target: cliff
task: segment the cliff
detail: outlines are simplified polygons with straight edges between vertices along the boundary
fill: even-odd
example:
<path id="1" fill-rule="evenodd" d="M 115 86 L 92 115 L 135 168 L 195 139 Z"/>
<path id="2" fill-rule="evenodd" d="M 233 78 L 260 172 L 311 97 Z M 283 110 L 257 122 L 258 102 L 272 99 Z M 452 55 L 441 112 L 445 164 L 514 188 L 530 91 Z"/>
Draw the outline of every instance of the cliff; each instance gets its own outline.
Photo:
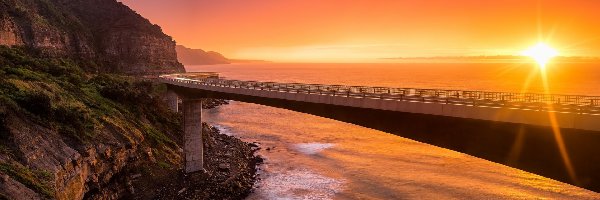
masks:
<path id="1" fill-rule="evenodd" d="M 0 47 L 0 198 L 15 199 L 115 199 L 126 191 L 129 176 L 128 171 L 139 166 L 165 165 L 169 168 L 177 168 L 181 166 L 180 145 L 182 141 L 181 116 L 168 110 L 158 94 L 160 86 L 147 81 L 127 77 L 111 75 L 97 75 L 85 73 L 75 62 L 64 59 L 53 59 L 32 57 L 19 49 Z"/>
<path id="2" fill-rule="evenodd" d="M 182 116 L 168 109 L 162 99 L 166 86 L 146 80 L 127 76 L 86 73 L 75 63 L 67 59 L 33 57 L 21 49 L 0 46 L 0 199 L 58 199 L 63 200 L 86 199 L 242 199 L 251 191 L 256 175 L 255 165 L 263 160 L 253 155 L 256 145 L 251 145 L 233 137 L 219 134 L 217 130 L 204 124 L 205 172 L 187 174 L 183 173 L 182 151 L 183 141 Z M 205 109 L 225 102 L 205 100 Z"/>
<path id="3" fill-rule="evenodd" d="M 135 194 L 131 179 L 131 170 L 162 169 L 177 170 L 181 168 L 180 148 L 182 141 L 181 116 L 168 110 L 164 105 L 160 97 L 161 86 L 146 80 L 120 75 L 108 75 L 100 72 L 139 75 L 178 72 L 185 70 L 176 57 L 175 42 L 158 27 L 115 0 L 0 0 L 0 199 L 117 199 L 128 193 Z"/>
<path id="4" fill-rule="evenodd" d="M 42 56 L 51 57 L 65 57 L 73 59 L 85 64 L 85 71 L 131 74 L 149 74 L 179 72 L 184 71 L 183 66 L 177 60 L 177 54 L 175 50 L 175 41 L 169 36 L 163 33 L 160 27 L 153 24 L 126 6 L 114 0 L 0 0 L 0 45 L 28 47 Z"/>
<path id="5" fill-rule="evenodd" d="M 201 65 L 224 64 L 229 64 L 230 60 L 226 58 L 218 52 L 210 51 L 205 51 L 201 49 L 191 49 L 181 45 L 177 45 L 176 48 L 178 60 L 185 65 Z"/>

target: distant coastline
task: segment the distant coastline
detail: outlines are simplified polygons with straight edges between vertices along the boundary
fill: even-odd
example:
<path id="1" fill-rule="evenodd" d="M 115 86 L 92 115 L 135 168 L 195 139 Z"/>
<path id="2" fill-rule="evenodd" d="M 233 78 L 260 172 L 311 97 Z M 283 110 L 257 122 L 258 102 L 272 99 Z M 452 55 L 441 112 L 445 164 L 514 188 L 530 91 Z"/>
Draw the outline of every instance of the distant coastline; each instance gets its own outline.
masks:
<path id="1" fill-rule="evenodd" d="M 194 49 L 186 47 L 182 45 L 177 45 L 176 48 L 178 61 L 185 65 L 212 65 L 221 64 L 244 63 L 266 63 L 270 61 L 262 60 L 240 59 L 230 59 L 226 57 L 220 53 L 213 51 L 205 51 L 201 49 Z"/>
<path id="2" fill-rule="evenodd" d="M 273 61 L 261 60 L 257 60 L 241 59 L 229 59 L 231 65 L 232 64 L 249 63 L 273 63 Z"/>

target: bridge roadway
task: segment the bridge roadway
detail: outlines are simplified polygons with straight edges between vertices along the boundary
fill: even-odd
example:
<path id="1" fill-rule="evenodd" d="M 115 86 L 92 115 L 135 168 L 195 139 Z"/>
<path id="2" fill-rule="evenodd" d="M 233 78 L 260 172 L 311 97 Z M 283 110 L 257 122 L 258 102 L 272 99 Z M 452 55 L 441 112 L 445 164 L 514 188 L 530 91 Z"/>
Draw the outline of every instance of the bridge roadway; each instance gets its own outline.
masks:
<path id="1" fill-rule="evenodd" d="M 287 83 L 244 81 L 209 78 L 195 78 L 191 75 L 167 75 L 161 77 L 163 82 L 183 87 L 223 93 L 236 94 L 267 98 L 343 106 L 392 111 L 414 113 L 483 120 L 545 126 L 553 126 L 553 121 L 548 118 L 549 113 L 553 113 L 556 117 L 556 123 L 559 127 L 585 130 L 600 131 L 600 96 L 561 95 L 471 91 L 426 89 L 373 87 Z"/>
<path id="2" fill-rule="evenodd" d="M 169 86 L 169 96 L 184 98 L 184 115 L 186 119 L 200 120 L 202 118 L 185 114 L 194 112 L 190 103 L 199 98 L 221 98 L 273 106 L 326 117 L 384 131 L 423 142 L 447 148 L 536 173 L 600 192 L 600 156 L 595 152 L 600 144 L 600 106 L 600 96 L 564 95 L 430 89 L 353 86 L 229 80 L 218 78 L 216 74 L 200 73 L 162 75 L 159 80 Z M 563 151 L 567 152 L 570 168 L 565 164 Z M 170 100 L 171 107 L 177 110 L 177 101 Z M 192 138 L 199 133 L 188 134 L 186 128 L 186 137 Z M 201 153 L 201 148 L 188 154 Z"/>

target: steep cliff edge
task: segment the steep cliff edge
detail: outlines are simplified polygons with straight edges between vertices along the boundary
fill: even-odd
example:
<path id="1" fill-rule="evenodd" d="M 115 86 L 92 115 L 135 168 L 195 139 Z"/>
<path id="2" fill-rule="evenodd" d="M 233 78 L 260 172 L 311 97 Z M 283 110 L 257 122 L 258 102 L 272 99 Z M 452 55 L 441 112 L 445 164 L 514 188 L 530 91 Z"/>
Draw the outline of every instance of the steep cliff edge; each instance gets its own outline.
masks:
<path id="1" fill-rule="evenodd" d="M 206 125 L 203 133 L 205 152 L 205 173 L 184 174 L 182 158 L 183 135 L 181 114 L 170 111 L 161 98 L 167 87 L 147 80 L 128 76 L 86 73 L 75 62 L 61 58 L 42 58 L 31 56 L 22 49 L 0 46 L 0 199 L 157 199 L 241 199 L 250 192 L 255 176 L 255 164 L 261 160 L 255 157 L 251 145 L 232 137 L 218 134 L 217 130 Z M 212 107 L 219 101 L 205 104 Z M 178 192 L 187 188 L 187 192 Z"/>
<path id="2" fill-rule="evenodd" d="M 0 0 L 0 199 L 116 199 L 128 192 L 127 185 L 131 185 L 128 172 L 140 166 L 165 166 L 174 170 L 181 167 L 180 147 L 181 141 L 180 115 L 169 111 L 163 104 L 157 92 L 158 85 L 136 78 L 98 73 L 103 72 L 138 75 L 178 72 L 183 71 L 183 66 L 177 61 L 174 41 L 158 27 L 115 0 Z"/>
<path id="3" fill-rule="evenodd" d="M 68 60 L 31 57 L 23 51 L 0 46 L 0 197 L 11 199 L 27 199 L 19 194 L 29 194 L 33 199 L 42 198 L 71 199 L 116 199 L 125 189 L 127 171 L 143 161 L 170 166 L 177 168 L 181 166 L 180 145 L 182 141 L 181 116 L 168 110 L 157 93 L 159 86 L 147 81 L 126 77 L 111 75 L 96 75 L 83 72 L 79 66 Z"/>
<path id="4" fill-rule="evenodd" d="M 175 41 L 169 36 L 163 33 L 160 27 L 153 24 L 123 4 L 114 0 L 0 0 L 0 45 L 17 46 L 24 46 L 34 50 L 42 55 L 50 57 L 66 57 L 86 63 L 86 71 L 106 72 L 130 74 L 150 74 L 179 72 L 184 71 L 183 66 L 177 60 L 177 54 L 175 50 Z"/>
<path id="5" fill-rule="evenodd" d="M 249 192 L 252 186 L 255 159 L 249 146 L 238 139 L 211 134 L 206 135 L 205 152 L 215 153 L 206 156 L 208 174 L 183 174 L 181 156 L 183 139 L 181 115 L 167 109 L 161 97 L 165 86 L 133 75 L 180 72 L 185 70 L 177 60 L 174 41 L 158 27 L 115 0 L 0 0 L 0 199 L 83 199 L 158 198 L 179 199 L 183 197 L 214 199 L 239 199 Z M 215 168 L 224 162 L 231 163 L 231 171 Z M 179 187 L 194 188 L 194 191 L 181 192 Z M 168 180 L 173 187 L 164 187 Z"/>

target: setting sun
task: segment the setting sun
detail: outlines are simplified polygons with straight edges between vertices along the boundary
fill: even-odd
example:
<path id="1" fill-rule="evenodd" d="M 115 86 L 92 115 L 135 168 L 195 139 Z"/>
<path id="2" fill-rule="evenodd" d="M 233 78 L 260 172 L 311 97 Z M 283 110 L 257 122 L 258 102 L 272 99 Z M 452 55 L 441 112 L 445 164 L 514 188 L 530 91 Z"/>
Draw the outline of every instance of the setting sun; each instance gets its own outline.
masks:
<path id="1" fill-rule="evenodd" d="M 558 55 L 558 51 L 557 51 L 551 47 L 546 44 L 542 43 L 539 43 L 535 46 L 534 46 L 523 52 L 523 55 L 528 56 L 534 59 L 540 66 L 541 67 L 545 67 L 549 60 Z"/>

